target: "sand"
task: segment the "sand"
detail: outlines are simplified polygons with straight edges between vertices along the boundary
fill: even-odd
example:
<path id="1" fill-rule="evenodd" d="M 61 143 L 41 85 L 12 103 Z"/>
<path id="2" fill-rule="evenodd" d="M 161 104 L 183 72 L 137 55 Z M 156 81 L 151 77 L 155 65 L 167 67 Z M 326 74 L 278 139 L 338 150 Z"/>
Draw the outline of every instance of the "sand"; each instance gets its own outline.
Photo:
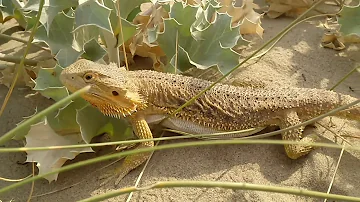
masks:
<path id="1" fill-rule="evenodd" d="M 270 145 L 233 145 L 229 146 L 212 146 L 178 149 L 155 152 L 140 182 L 141 187 L 158 181 L 179 180 L 198 180 L 240 182 L 287 187 L 326 192 L 330 184 L 341 151 L 337 149 L 320 148 L 312 152 L 306 157 L 296 160 L 292 160 L 286 157 L 282 146 Z M 341 52 L 323 48 L 319 44 L 323 30 L 308 22 L 300 25 L 293 30 L 272 50 L 257 63 L 246 68 L 236 74 L 236 79 L 250 79 L 271 85 L 322 88 L 330 88 L 354 67 L 355 60 L 359 60 L 360 52 L 353 47 Z M 241 190 L 186 188 L 175 188 L 171 189 L 157 189 L 135 193 L 130 201 L 284 201 L 320 201 L 320 199 L 275 193 Z M 91 173 L 106 163 L 92 165 L 60 174 L 58 180 L 50 184 L 45 180 L 40 180 L 35 183 L 34 195 L 45 194 L 45 196 L 35 198 L 31 201 L 75 201 L 114 190 L 112 186 L 99 187 L 100 183 L 97 179 L 99 172 Z M 0 135 L 11 129 L 26 116 L 33 114 L 36 105 L 41 110 L 52 102 L 39 95 L 24 100 L 24 96 L 32 91 L 16 88 L 3 115 L 0 119 Z M 360 165 L 360 152 L 348 152 L 344 151 L 334 182 L 330 193 L 360 197 L 360 176 L 357 172 Z M 30 164 L 22 165 L 17 163 L 25 161 L 26 157 L 24 153 L 8 153 L 0 155 L 0 176 L 8 178 L 22 178 L 33 172 Z M 360 124 L 333 118 L 331 123 L 328 117 L 320 122 L 339 134 L 359 135 Z M 263 42 L 270 38 L 293 20 L 289 18 L 269 19 L 265 17 L 262 22 L 265 30 Z M 360 98 L 360 92 L 359 73 L 355 73 L 334 90 Z M 30 184 L 0 196 L 1 201 L 25 201 L 30 192 Z M 142 168 L 142 166 L 129 174 L 120 182 L 120 187 L 133 186 Z M 323 142 L 334 142 L 333 134 L 318 126 Z M 95 157 L 97 154 L 81 154 L 73 162 Z M 4 99 L 7 88 L 1 84 L 0 89 L 0 104 Z M 107 201 L 126 201 L 127 195 L 123 195 Z M 12 141 L 5 147 L 21 146 L 20 142 Z M 11 183 L 0 181 L 0 188 Z M 352 144 L 359 145 L 359 141 L 351 139 Z M 168 144 L 182 141 L 169 141 L 161 144 Z M 278 135 L 272 139 L 281 139 Z M 339 56 L 346 53 L 347 57 Z M 341 145 L 341 139 L 336 141 Z"/>

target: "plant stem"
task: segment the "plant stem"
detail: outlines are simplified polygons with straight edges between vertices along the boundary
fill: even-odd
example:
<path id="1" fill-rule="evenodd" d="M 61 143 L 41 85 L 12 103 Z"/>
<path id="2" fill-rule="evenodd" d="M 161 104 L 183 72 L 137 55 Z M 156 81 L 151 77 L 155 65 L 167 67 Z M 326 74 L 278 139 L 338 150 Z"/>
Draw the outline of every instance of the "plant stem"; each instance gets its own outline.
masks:
<path id="1" fill-rule="evenodd" d="M 24 68 L 24 64 L 26 57 L 26 56 L 28 53 L 32 44 L 33 39 L 36 32 L 37 28 L 39 24 L 39 20 L 41 15 L 44 3 L 45 0 L 40 0 L 39 6 L 39 10 L 36 17 L 36 22 L 33 28 L 29 38 L 27 42 L 27 45 L 23 56 L 18 67 L 12 83 L 6 96 L 0 110 L 0 118 L 9 100 L 17 81 L 20 75 Z"/>

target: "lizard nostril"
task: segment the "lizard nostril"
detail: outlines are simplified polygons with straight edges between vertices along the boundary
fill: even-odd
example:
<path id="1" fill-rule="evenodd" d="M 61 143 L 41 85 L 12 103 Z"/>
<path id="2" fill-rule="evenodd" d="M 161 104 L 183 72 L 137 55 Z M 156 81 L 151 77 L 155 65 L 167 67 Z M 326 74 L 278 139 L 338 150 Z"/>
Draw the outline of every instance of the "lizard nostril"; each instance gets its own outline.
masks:
<path id="1" fill-rule="evenodd" d="M 112 95 L 117 96 L 120 94 L 116 91 L 112 91 Z"/>

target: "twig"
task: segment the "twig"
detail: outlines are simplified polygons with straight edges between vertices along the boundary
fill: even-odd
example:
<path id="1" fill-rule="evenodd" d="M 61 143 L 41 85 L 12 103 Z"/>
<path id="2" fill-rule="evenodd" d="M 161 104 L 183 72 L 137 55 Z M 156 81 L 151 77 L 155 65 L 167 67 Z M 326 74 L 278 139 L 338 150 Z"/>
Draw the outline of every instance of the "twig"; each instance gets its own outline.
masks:
<path id="1" fill-rule="evenodd" d="M 122 20 L 120 12 L 120 0 L 118 0 L 117 3 L 118 17 L 120 29 L 120 33 L 122 40 L 122 46 L 125 62 L 126 69 L 129 70 L 129 68 L 126 52 L 125 47 L 125 43 L 123 33 L 122 24 Z"/>
<path id="2" fill-rule="evenodd" d="M 22 59 L 18 57 L 12 56 L 3 56 L 3 54 L 0 54 L 0 60 L 3 61 L 9 62 L 17 64 L 20 64 Z M 38 62 L 39 61 L 37 61 L 30 59 L 24 59 L 24 65 L 32 66 L 36 66 Z"/>
<path id="3" fill-rule="evenodd" d="M 6 35 L 2 33 L 0 33 L 0 38 L 2 38 L 8 40 L 12 40 L 24 43 L 25 44 L 27 44 L 27 41 L 22 39 L 7 35 Z M 38 48 L 48 52 L 52 52 L 50 50 L 46 48 L 41 46 L 41 45 L 34 43 L 32 45 Z"/>
<path id="4" fill-rule="evenodd" d="M 13 79 L 12 83 L 6 96 L 0 110 L 0 118 L 9 100 L 15 86 L 20 74 L 22 71 L 24 67 L 24 63 L 26 58 L 26 56 L 28 53 L 32 44 L 33 39 L 37 29 L 42 11 L 44 3 L 45 0 L 40 0 L 39 5 L 39 10 L 36 17 L 34 26 L 32 30 L 29 38 L 27 42 L 27 44 L 23 57 L 20 62 L 19 66 Z"/>

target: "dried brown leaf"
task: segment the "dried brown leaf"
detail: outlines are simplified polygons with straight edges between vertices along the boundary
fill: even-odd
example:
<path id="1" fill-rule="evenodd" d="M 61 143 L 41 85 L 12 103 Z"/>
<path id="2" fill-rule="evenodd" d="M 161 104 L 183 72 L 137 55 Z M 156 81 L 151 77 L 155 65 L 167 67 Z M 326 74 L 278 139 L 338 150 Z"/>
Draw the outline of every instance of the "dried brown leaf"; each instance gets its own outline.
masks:
<path id="1" fill-rule="evenodd" d="M 33 69 L 28 68 L 24 68 L 22 72 L 21 71 L 16 85 L 17 86 L 27 86 L 31 88 L 32 88 L 35 86 L 35 82 L 30 78 L 36 76 L 36 74 L 33 70 Z M 2 77 L 0 79 L 0 83 L 3 84 L 9 88 L 10 88 L 11 84 L 13 81 L 18 65 L 11 65 L 13 66 L 9 66 L 3 70 L 1 72 Z"/>
<path id="2" fill-rule="evenodd" d="M 261 26 L 261 22 L 260 20 L 263 15 L 258 13 L 253 10 L 255 9 L 259 9 L 259 6 L 257 4 L 253 3 L 253 0 L 248 0 L 240 1 L 238 0 L 234 2 L 231 0 L 219 0 L 220 5 L 222 6 L 219 10 L 220 13 L 228 13 L 231 17 L 232 15 L 232 26 L 236 26 L 240 23 L 240 34 L 255 34 L 261 37 L 262 37 L 263 32 L 264 30 Z M 233 5 L 238 5 L 238 4 L 241 4 L 240 8 Z"/>
<path id="3" fill-rule="evenodd" d="M 267 15 L 271 18 L 276 18 L 284 14 L 285 15 L 291 17 L 296 17 L 300 15 L 313 5 L 313 4 L 317 2 L 319 0 L 266 0 L 266 1 L 269 5 L 269 10 L 268 8 Z"/>

